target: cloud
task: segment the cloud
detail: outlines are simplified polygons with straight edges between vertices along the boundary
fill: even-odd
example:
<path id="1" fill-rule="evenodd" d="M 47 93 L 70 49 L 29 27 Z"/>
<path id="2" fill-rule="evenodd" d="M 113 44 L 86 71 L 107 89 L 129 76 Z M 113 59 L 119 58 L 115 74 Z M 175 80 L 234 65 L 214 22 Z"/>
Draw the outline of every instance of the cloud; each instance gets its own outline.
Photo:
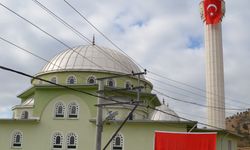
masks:
<path id="1" fill-rule="evenodd" d="M 205 69 L 203 33 L 204 27 L 199 15 L 199 0 L 191 0 L 185 1 L 181 0 L 173 1 L 167 0 L 149 1 L 137 0 L 119 1 L 113 0 L 103 1 L 99 0 L 93 1 L 76 1 L 68 0 L 74 6 L 118 45 L 130 56 L 140 64 L 151 71 L 164 75 L 169 78 L 186 83 L 199 88 L 205 89 Z M 248 80 L 250 74 L 249 67 L 250 45 L 249 47 L 250 32 L 248 29 L 250 25 L 250 14 L 248 10 L 249 0 L 241 0 L 240 2 L 232 0 L 226 0 L 227 11 L 223 23 L 224 61 L 226 102 L 228 107 L 238 107 L 243 108 L 250 107 L 234 100 L 238 100 L 248 104 L 250 79 Z M 63 51 L 66 47 L 41 32 L 0 7 L 1 18 L 0 25 L 2 31 L 0 35 L 48 59 Z M 2 2 L 29 19 L 40 27 L 47 31 L 70 46 L 83 45 L 88 43 L 79 38 L 68 29 L 46 13 L 31 1 L 19 2 L 6 0 Z M 36 74 L 46 63 L 15 48 L 1 41 L 0 64 L 8 66 L 32 74 Z M 80 17 L 75 13 L 63 2 L 59 0 L 51 1 L 45 1 L 41 0 L 41 2 L 90 39 L 95 34 L 97 44 L 107 47 L 115 48 L 101 36 Z M 0 99 L 1 113 L 7 114 L 11 114 L 7 108 L 11 105 L 18 104 L 18 100 L 14 98 L 17 93 L 30 86 L 29 79 L 1 71 L 0 76 L 1 81 L 6 88 L 0 88 L 1 94 Z M 177 103 L 169 99 L 167 100 L 171 108 L 193 115 L 183 115 L 191 119 L 204 121 L 206 120 L 195 116 L 192 114 L 199 114 L 206 117 L 206 109 L 194 106 L 187 107 L 182 103 Z M 171 93 L 175 97 L 194 101 L 198 103 L 206 104 L 205 98 L 171 87 L 166 87 L 156 82 L 152 81 L 157 86 L 164 89 L 164 93 L 169 90 L 189 96 L 189 97 Z M 200 95 L 204 95 L 204 92 L 161 78 L 157 78 L 165 82 L 189 90 Z M 156 77 L 149 74 L 150 77 Z M 7 94 L 12 96 L 3 96 Z"/>

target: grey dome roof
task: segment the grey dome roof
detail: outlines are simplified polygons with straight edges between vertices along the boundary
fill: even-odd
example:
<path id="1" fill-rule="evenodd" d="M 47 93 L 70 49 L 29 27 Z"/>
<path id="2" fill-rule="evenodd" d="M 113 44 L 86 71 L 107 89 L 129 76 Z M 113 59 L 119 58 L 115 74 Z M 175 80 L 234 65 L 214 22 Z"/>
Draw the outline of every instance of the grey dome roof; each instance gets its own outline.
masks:
<path id="1" fill-rule="evenodd" d="M 52 59 L 49 63 L 44 66 L 42 70 L 39 74 L 42 74 L 50 72 L 65 71 L 96 71 L 118 73 L 124 74 L 128 74 L 132 72 L 132 71 L 136 72 L 140 72 L 140 70 L 138 66 L 129 58 L 123 54 L 115 50 L 94 45 L 90 45 L 86 46 L 80 46 L 69 49 L 59 54 Z"/>
<path id="2" fill-rule="evenodd" d="M 161 120 L 164 121 L 162 120 L 167 121 L 180 121 L 180 118 L 178 118 L 179 116 L 171 109 L 166 105 L 164 104 L 158 107 L 155 108 L 165 112 L 167 112 L 166 113 L 165 113 L 159 111 L 154 111 L 152 114 L 151 120 L 159 120 L 157 121 Z M 167 115 L 169 114 L 171 114 L 173 115 Z M 167 114 L 165 114 L 167 113 L 169 113 Z"/>

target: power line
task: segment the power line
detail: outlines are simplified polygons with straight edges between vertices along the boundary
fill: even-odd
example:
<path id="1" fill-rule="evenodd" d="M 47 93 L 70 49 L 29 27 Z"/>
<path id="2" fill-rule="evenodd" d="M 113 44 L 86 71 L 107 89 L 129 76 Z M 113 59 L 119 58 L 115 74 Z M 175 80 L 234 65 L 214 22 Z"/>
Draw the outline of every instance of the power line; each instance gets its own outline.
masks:
<path id="1" fill-rule="evenodd" d="M 234 133 L 234 131 L 229 130 L 221 128 L 214 126 L 201 122 L 197 121 L 193 121 L 193 120 L 178 116 L 167 112 L 159 109 L 154 108 L 148 105 L 147 106 L 143 105 L 141 105 L 139 104 L 140 107 L 143 107 L 148 108 L 152 110 L 158 111 L 171 116 L 179 118 L 186 121 L 192 122 L 196 122 L 201 125 L 206 125 L 204 126 L 210 127 L 224 131 L 231 133 Z"/>
<path id="2" fill-rule="evenodd" d="M 179 87 L 175 85 L 170 84 L 166 82 L 160 80 L 147 76 L 147 78 L 148 78 L 159 83 L 163 85 L 165 85 L 175 88 L 179 90 L 186 91 L 184 92 L 190 93 L 197 96 L 204 98 L 206 98 L 206 96 L 204 95 L 198 94 L 190 90 L 187 90 L 183 88 Z M 246 105 L 245 103 L 244 106 Z M 181 95 L 183 95 L 182 93 Z M 230 101 L 232 101 L 231 99 Z M 240 107 L 239 105 L 238 107 Z"/>
<path id="3" fill-rule="evenodd" d="M 19 71 L 6 67 L 0 65 L 0 69 L 15 73 L 20 75 L 28 77 L 34 79 L 40 80 L 57 86 L 67 89 L 82 93 L 90 96 L 102 98 L 102 99 L 110 101 L 117 102 L 121 102 L 110 98 L 99 96 L 91 93 L 76 89 L 63 85 L 52 82 L 44 79 L 27 74 L 23 72 Z M 148 105 L 134 104 L 132 103 L 127 105 L 134 105 L 132 106 L 138 105 L 138 106 L 157 111 L 159 111 L 168 115 L 176 117 L 186 121 L 193 122 L 197 122 L 199 124 L 204 125 L 210 127 L 211 127 L 225 131 L 229 131 L 229 130 L 227 130 L 217 127 L 204 123 L 195 121 L 182 117 L 169 113 L 159 109 L 157 109 Z M 234 132 L 232 131 L 230 131 L 230 132 Z"/>
<path id="4" fill-rule="evenodd" d="M 1 3 L 1 5 L 2 5 L 2 4 Z M 6 7 L 5 6 L 5 8 L 6 8 Z M 20 16 L 19 15 L 19 17 L 20 17 Z M 31 22 L 30 21 L 30 23 L 31 23 Z M 41 29 L 41 28 L 40 27 L 40 29 Z M 59 42 L 60 42 L 60 41 L 59 40 Z"/>
<path id="5" fill-rule="evenodd" d="M 78 91 L 77 89 L 77 92 L 82 92 L 80 93 L 89 94 L 87 95 L 91 94 L 91 96 L 97 96 L 93 94 L 93 95 L 90 93 L 89 93 L 82 91 Z M 45 80 L 35 77 L 35 78 L 46 82 Z M 59 86 L 59 85 L 53 83 L 53 82 L 49 82 L 47 83 L 53 84 Z M 66 88 L 66 87 L 69 89 L 73 90 L 73 88 L 69 88 L 70 87 L 65 86 L 64 88 Z M 208 125 L 203 123 L 202 123 L 198 122 L 199 124 Z M 5 67 L 0 66 L 1 69 L 5 69 L 3 68 Z M 153 109 L 149 107 L 151 106 L 147 106 L 147 108 Z M 159 110 L 158 110 L 154 108 L 154 110 L 161 111 Z M 187 121 L 190 120 L 188 121 L 193 121 L 191 120 L 187 119 Z M 185 119 L 181 117 L 180 117 L 178 118 Z M 5 68 L 7 71 L 9 69 Z M 13 70 L 9 70 L 10 71 L 15 71 Z M 20 72 L 15 72 L 18 73 L 22 73 Z M 24 74 L 22 75 L 26 75 L 28 74 Z M 110 99 L 108 98 L 108 100 L 112 100 Z M 2 3 L 1 5 L 3 6 Z M 209 124 L 208 126 L 210 126 Z"/>
<path id="6" fill-rule="evenodd" d="M 195 102 L 191 102 L 189 101 L 176 98 L 163 93 L 156 90 L 152 90 L 154 91 L 161 95 L 163 95 L 173 100 L 185 103 L 199 106 L 204 107 L 206 107 L 207 109 L 207 107 L 215 109 L 230 110 L 247 110 L 245 109 L 241 109 L 229 108 L 217 107 L 213 106 L 209 106 L 201 104 Z"/>
<path id="7" fill-rule="evenodd" d="M 91 26 L 99 33 L 108 41 L 115 47 L 122 52 L 127 56 L 135 63 L 140 67 L 143 69 L 145 68 L 143 67 L 132 58 L 116 44 L 107 36 L 102 32 L 91 22 L 79 11 L 72 5 L 66 0 L 63 1 L 69 6 L 81 17 Z M 181 84 L 194 89 L 207 93 L 212 94 L 218 96 L 222 97 L 221 96 L 215 93 L 210 92 L 200 88 L 198 88 L 189 84 L 172 79 L 168 78 L 153 72 L 150 71 L 148 72 L 157 76 L 161 77 L 173 82 Z M 250 105 L 250 104 L 245 103 L 241 101 L 236 100 L 226 97 L 223 96 L 223 98 L 231 99 L 232 102 L 235 102 Z"/>
<path id="8" fill-rule="evenodd" d="M 99 33 L 108 41 L 115 47 L 119 50 L 129 58 L 136 64 L 141 67 L 142 70 L 146 69 L 144 68 L 131 57 L 117 45 L 109 38 L 102 32 L 91 22 L 81 13 L 72 5 L 67 1 L 65 0 L 63 1 L 69 6 L 81 17 L 90 25 Z"/>
<path id="9" fill-rule="evenodd" d="M 234 112 L 232 112 L 233 110 L 226 110 L 227 111 L 227 114 L 233 115 L 234 114 Z M 192 100 L 191 97 L 184 95 L 185 97 L 189 97 L 190 98 L 190 100 Z M 161 95 L 166 98 L 165 95 L 162 95 L 162 94 L 158 94 Z M 180 112 L 184 114 L 187 114 L 188 113 Z M 235 111 L 238 111 L 238 110 L 235 110 Z M 174 91 L 173 93 L 175 93 Z M 178 98 L 179 100 L 180 98 Z M 170 100 L 172 100 L 171 98 Z M 163 93 L 163 92 L 160 92 Z M 168 99 L 165 99 L 168 100 Z M 183 95 L 181 94 L 181 95 Z M 186 100 L 187 101 L 187 100 Z M 206 106 L 206 105 L 205 106 Z M 176 109 L 175 109 L 176 110 Z M 177 112 L 177 111 L 176 111 Z M 229 112 L 230 111 L 230 112 Z"/>
<path id="10" fill-rule="evenodd" d="M 91 96 L 104 99 L 105 100 L 116 102 L 120 102 L 120 101 L 112 99 L 113 98 L 109 98 L 100 96 L 84 91 L 69 87 L 70 86 L 66 86 L 61 84 L 55 83 L 51 81 L 43 79 L 39 77 L 33 76 L 23 72 L 19 71 L 3 66 L 0 65 L 0 69 L 15 73 L 20 75 L 25 76 L 30 78 L 35 79 L 46 82 L 47 83 L 51 83 L 49 84 L 55 85 L 59 87 L 60 87 L 71 90 L 77 92 L 78 92 Z"/>
<path id="11" fill-rule="evenodd" d="M 0 36 L 0 39 L 9 44 L 27 53 L 44 61 L 49 63 L 50 64 L 54 65 L 52 66 L 57 66 L 58 68 L 62 68 L 61 67 L 55 64 L 50 61 L 49 61 L 46 59 L 28 50 L 10 41 Z"/>
<path id="12" fill-rule="evenodd" d="M 104 68 L 94 62 L 92 61 L 88 58 L 84 56 L 80 53 L 73 49 L 68 45 L 57 38 L 41 28 L 35 24 L 33 23 L 29 20 L 25 18 L 16 12 L 6 6 L 0 2 L 0 5 L 5 8 L 5 9 L 9 11 L 17 16 L 30 24 L 36 28 L 52 38 L 60 43 L 69 49 L 72 50 L 84 58 L 98 67 L 102 69 Z"/>
<path id="13" fill-rule="evenodd" d="M 111 59 L 115 60 L 117 62 L 123 66 L 123 68 L 130 72 L 133 70 L 129 70 L 129 68 L 121 62 L 108 53 L 106 53 L 104 49 L 101 47 L 97 45 L 94 45 L 91 41 L 90 39 L 89 39 L 76 29 L 73 27 L 68 23 L 64 20 L 49 9 L 41 3 L 40 2 L 36 0 L 32 0 L 32 1 L 45 11 L 49 14 L 54 18 L 57 20 L 73 32 L 79 37 L 85 41 L 90 44 L 92 43 L 94 47 L 95 48 L 100 52 L 101 52 L 105 55 L 111 57 Z"/>
<path id="14" fill-rule="evenodd" d="M 168 90 L 158 87 L 155 87 L 154 85 L 154 89 L 158 89 L 166 91 L 172 93 L 186 97 L 190 98 L 191 101 L 194 97 L 191 97 L 187 95 L 176 92 Z M 166 95 L 160 94 L 158 94 L 164 96 Z M 234 113 L 230 113 L 228 112 L 226 113 L 232 114 Z M 163 92 L 156 90 L 157 91 L 163 93 Z M 183 113 L 182 111 L 181 113 Z M 165 94 L 165 93 L 164 92 L 164 94 Z M 179 99 L 179 98 L 178 97 L 178 99 Z M 186 99 L 186 101 L 187 101 L 187 100 Z"/>
<path id="15" fill-rule="evenodd" d="M 168 80 L 182 85 L 186 86 L 199 91 L 210 94 L 211 95 L 213 95 L 225 98 L 233 102 L 237 103 L 241 103 L 245 105 L 250 105 L 250 104 L 237 100 L 236 100 L 232 98 L 226 97 L 224 95 L 224 97 L 218 94 L 208 91 L 205 90 L 201 88 L 196 87 L 186 83 L 175 80 L 164 76 L 153 72 L 151 71 L 147 71 L 150 73 L 154 75 Z"/>

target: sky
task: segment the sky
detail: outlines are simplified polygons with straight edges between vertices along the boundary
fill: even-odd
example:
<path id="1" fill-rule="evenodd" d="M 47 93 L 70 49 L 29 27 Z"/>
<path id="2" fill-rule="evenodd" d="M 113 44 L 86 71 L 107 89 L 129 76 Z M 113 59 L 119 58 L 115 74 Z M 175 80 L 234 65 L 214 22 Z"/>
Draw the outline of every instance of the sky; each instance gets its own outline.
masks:
<path id="1" fill-rule="evenodd" d="M 202 104 L 206 104 L 204 93 L 205 86 L 204 25 L 200 18 L 199 6 L 200 0 L 128 0 L 124 1 L 120 0 L 86 0 L 82 1 L 72 0 L 67 0 L 101 31 L 139 64 L 150 72 L 145 77 L 154 84 L 155 89 L 169 96 Z M 249 43 L 250 37 L 250 21 L 249 0 L 226 0 L 226 14 L 223 19 L 222 26 L 224 57 L 224 69 L 226 104 L 226 108 L 237 108 L 241 109 L 250 108 L 250 79 L 250 63 L 249 59 L 250 55 L 250 47 Z M 1 29 L 0 36 L 48 60 L 52 59 L 55 55 L 68 48 L 32 26 L 5 9 L 1 4 L 0 6 L 0 15 L 1 13 L 0 26 Z M 88 43 L 80 38 L 70 30 L 52 17 L 32 1 L 24 0 L 20 1 L 12 0 L 0 0 L 0 2 L 32 22 L 44 30 L 62 41 L 71 47 L 79 45 L 87 45 Z M 0 118 L 12 118 L 11 108 L 15 105 L 20 104 L 20 101 L 16 96 L 31 86 L 30 79 L 16 74 L 0 70 Z M 40 0 L 40 2 L 80 32 L 85 36 L 90 39 L 95 35 L 97 45 L 117 49 L 106 40 L 69 7 L 63 0 Z M 34 75 L 38 73 L 47 62 L 40 60 L 33 56 L 14 47 L 0 39 L 0 65 L 5 66 L 22 71 L 29 74 Z M 158 96 L 161 100 L 164 99 L 171 109 L 175 110 L 179 116 L 202 122 L 206 122 L 206 108 L 198 106 L 178 102 L 159 94 Z M 228 116 L 233 115 L 236 111 L 226 111 Z M 154 73 L 164 76 L 164 78 L 154 75 Z"/>

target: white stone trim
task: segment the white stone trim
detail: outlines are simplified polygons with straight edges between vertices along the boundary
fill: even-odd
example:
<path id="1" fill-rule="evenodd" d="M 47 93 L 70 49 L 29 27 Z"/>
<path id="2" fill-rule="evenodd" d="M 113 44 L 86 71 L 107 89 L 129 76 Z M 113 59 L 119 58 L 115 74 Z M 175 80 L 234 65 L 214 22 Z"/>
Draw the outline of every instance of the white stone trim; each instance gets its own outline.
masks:
<path id="1" fill-rule="evenodd" d="M 19 130 L 16 129 L 12 131 L 11 134 L 10 147 L 13 149 L 22 149 L 23 145 L 23 132 Z M 20 133 L 21 137 L 20 138 L 20 142 L 21 146 L 16 147 L 18 146 L 14 146 L 14 136 L 16 133 Z"/>
<path id="2" fill-rule="evenodd" d="M 54 119 L 60 119 L 58 120 L 62 119 L 66 119 L 65 118 L 67 115 L 66 108 L 67 110 L 66 105 L 63 101 L 57 101 L 54 103 L 53 114 L 52 112 L 53 116 Z M 62 103 L 63 108 L 62 112 L 63 110 L 63 117 L 56 117 L 57 113 L 56 112 L 57 103 L 58 104 L 61 103 Z"/>
<path id="3" fill-rule="evenodd" d="M 50 148 L 53 150 L 57 150 L 65 148 L 64 147 L 64 136 L 63 132 L 59 131 L 54 131 L 51 135 L 51 139 L 50 137 L 51 143 L 50 141 L 51 145 Z M 61 140 L 60 142 L 62 146 L 61 148 L 54 148 L 54 136 L 59 133 L 61 137 L 60 141 Z"/>
<path id="4" fill-rule="evenodd" d="M 112 80 L 114 85 L 113 87 L 116 87 L 117 85 L 117 83 L 115 79 L 109 78 L 111 79 L 107 79 L 106 82 L 106 84 L 109 88 L 110 86 L 109 87 L 108 82 Z"/>
<path id="5" fill-rule="evenodd" d="M 125 146 L 124 142 L 125 144 L 124 140 L 125 142 L 123 134 L 119 132 L 120 133 L 116 133 L 118 134 L 114 137 L 116 138 L 118 136 L 122 137 L 121 138 L 121 142 L 120 140 L 121 144 L 122 150 L 124 150 L 124 144 Z M 113 150 L 114 142 L 115 142 L 113 138 L 112 141 L 110 145 L 111 150 Z"/>
<path id="6" fill-rule="evenodd" d="M 65 84 L 66 83 L 68 85 L 73 85 L 77 84 L 77 80 L 76 76 L 72 74 L 73 75 L 68 75 L 66 78 Z M 68 81 L 69 77 L 74 77 L 75 81 L 75 83 L 73 84 L 69 84 Z"/>
<path id="7" fill-rule="evenodd" d="M 77 149 L 78 147 L 78 135 L 74 132 L 69 132 L 68 134 L 67 132 L 66 139 L 66 149 Z M 73 148 L 68 148 L 69 144 L 70 146 L 69 142 L 70 144 L 70 139 L 68 139 L 71 133 L 72 134 L 73 134 L 75 139 L 74 140 L 75 146 L 77 147 Z"/>
<path id="8" fill-rule="evenodd" d="M 67 119 L 75 119 L 79 119 L 79 116 L 80 112 L 79 114 L 80 110 L 80 106 L 78 102 L 74 100 L 72 101 L 70 101 L 67 106 Z M 72 115 L 70 112 L 69 106 L 73 103 L 75 103 L 77 107 L 76 113 L 77 117 L 75 118 L 74 117 L 72 118 L 69 117 L 69 115 Z"/>
<path id="9" fill-rule="evenodd" d="M 96 80 L 96 76 L 94 75 L 89 75 L 88 77 L 87 75 L 86 82 L 87 85 L 92 85 L 97 84 Z M 93 77 L 95 81 L 93 84 L 91 84 L 88 82 L 91 77 Z"/>

